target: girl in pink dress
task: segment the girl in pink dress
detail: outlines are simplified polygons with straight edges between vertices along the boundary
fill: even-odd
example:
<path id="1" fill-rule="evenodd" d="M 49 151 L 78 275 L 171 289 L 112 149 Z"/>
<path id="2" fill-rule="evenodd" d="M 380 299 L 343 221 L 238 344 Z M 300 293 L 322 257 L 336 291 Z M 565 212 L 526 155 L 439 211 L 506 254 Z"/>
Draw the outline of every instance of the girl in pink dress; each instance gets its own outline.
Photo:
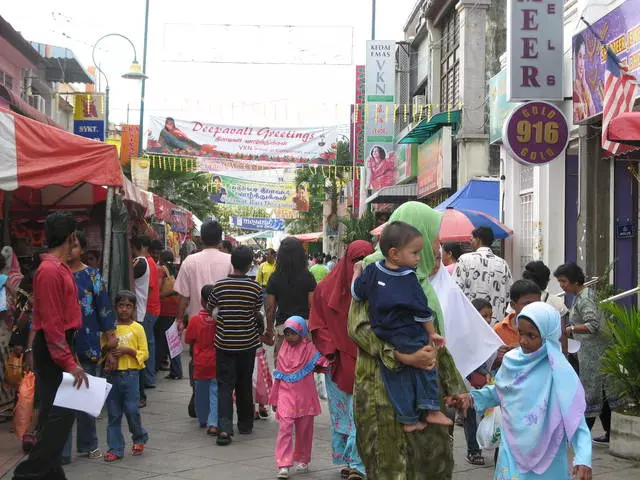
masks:
<path id="1" fill-rule="evenodd" d="M 321 413 L 321 409 L 313 373 L 318 370 L 323 371 L 329 366 L 329 362 L 319 353 L 309 339 L 306 321 L 301 316 L 291 316 L 284 324 L 285 341 L 280 349 L 277 357 L 273 388 L 269 399 L 279 423 L 279 428 L 276 444 L 275 453 L 279 479 L 289 479 L 290 468 L 296 463 L 295 472 L 300 473 L 307 473 L 312 449 L 314 417 Z M 295 448 L 294 445 L 294 425 L 295 427 Z"/>

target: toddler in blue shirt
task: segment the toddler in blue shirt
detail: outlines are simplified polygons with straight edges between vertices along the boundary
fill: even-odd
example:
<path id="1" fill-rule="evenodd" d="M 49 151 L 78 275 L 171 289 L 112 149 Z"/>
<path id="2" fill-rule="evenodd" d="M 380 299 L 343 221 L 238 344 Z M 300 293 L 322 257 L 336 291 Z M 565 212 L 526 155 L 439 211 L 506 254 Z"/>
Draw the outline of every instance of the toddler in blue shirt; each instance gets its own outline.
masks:
<path id="1" fill-rule="evenodd" d="M 365 300 L 369 302 L 370 321 L 373 330 L 379 338 L 391 344 L 401 353 L 412 354 L 430 343 L 439 348 L 445 345 L 445 339 L 436 333 L 433 324 L 433 314 L 415 271 L 425 244 L 421 233 L 411 225 L 403 222 L 393 222 L 385 227 L 380 240 L 380 247 L 385 259 L 369 265 L 363 272 L 361 263 L 356 264 L 352 292 L 353 298 L 358 301 Z M 383 381 L 399 422 L 403 424 L 406 432 L 424 429 L 428 423 L 449 425 L 453 422 L 440 411 L 440 397 L 436 369 L 423 370 L 407 366 L 395 371 L 389 370 L 380 362 Z"/>

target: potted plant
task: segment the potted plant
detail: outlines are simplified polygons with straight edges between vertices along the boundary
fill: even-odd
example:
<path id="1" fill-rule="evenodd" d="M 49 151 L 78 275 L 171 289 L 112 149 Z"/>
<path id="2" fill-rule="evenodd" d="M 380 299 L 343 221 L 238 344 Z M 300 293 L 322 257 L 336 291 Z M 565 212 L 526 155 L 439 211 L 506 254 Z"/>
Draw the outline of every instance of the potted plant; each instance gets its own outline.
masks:
<path id="1" fill-rule="evenodd" d="M 600 306 L 608 315 L 607 325 L 612 339 L 612 345 L 605 351 L 602 361 L 602 371 L 612 383 L 612 387 L 628 401 L 628 407 L 612 412 L 610 443 L 610 454 L 617 456 L 633 459 L 640 460 L 640 312 L 634 307 L 628 307 L 613 303 L 605 303 Z"/>

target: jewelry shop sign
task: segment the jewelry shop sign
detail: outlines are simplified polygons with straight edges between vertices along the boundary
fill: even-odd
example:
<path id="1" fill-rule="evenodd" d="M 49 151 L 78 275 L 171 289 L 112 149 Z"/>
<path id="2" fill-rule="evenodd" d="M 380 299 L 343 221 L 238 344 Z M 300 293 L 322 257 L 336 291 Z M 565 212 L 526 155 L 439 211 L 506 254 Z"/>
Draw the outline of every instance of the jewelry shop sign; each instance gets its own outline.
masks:
<path id="1" fill-rule="evenodd" d="M 563 100 L 562 78 L 563 70 L 563 0 L 509 0 L 507 8 L 507 100 L 513 102 L 535 100 Z"/>

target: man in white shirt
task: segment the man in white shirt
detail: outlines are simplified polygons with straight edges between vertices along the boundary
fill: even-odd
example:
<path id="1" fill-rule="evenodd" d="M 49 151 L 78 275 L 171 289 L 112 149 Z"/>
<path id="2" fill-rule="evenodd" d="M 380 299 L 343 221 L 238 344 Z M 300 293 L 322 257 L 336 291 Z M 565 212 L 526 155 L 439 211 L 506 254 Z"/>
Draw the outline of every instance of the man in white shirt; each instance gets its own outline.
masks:
<path id="1" fill-rule="evenodd" d="M 492 325 L 504 319 L 506 310 L 509 300 L 509 292 L 512 282 L 512 276 L 508 265 L 505 260 L 495 255 L 490 248 L 495 238 L 493 232 L 489 227 L 482 226 L 475 229 L 472 233 L 472 246 L 474 252 L 462 255 L 459 259 L 452 277 L 470 301 L 479 298 L 483 298 L 489 301 L 493 306 Z"/>

